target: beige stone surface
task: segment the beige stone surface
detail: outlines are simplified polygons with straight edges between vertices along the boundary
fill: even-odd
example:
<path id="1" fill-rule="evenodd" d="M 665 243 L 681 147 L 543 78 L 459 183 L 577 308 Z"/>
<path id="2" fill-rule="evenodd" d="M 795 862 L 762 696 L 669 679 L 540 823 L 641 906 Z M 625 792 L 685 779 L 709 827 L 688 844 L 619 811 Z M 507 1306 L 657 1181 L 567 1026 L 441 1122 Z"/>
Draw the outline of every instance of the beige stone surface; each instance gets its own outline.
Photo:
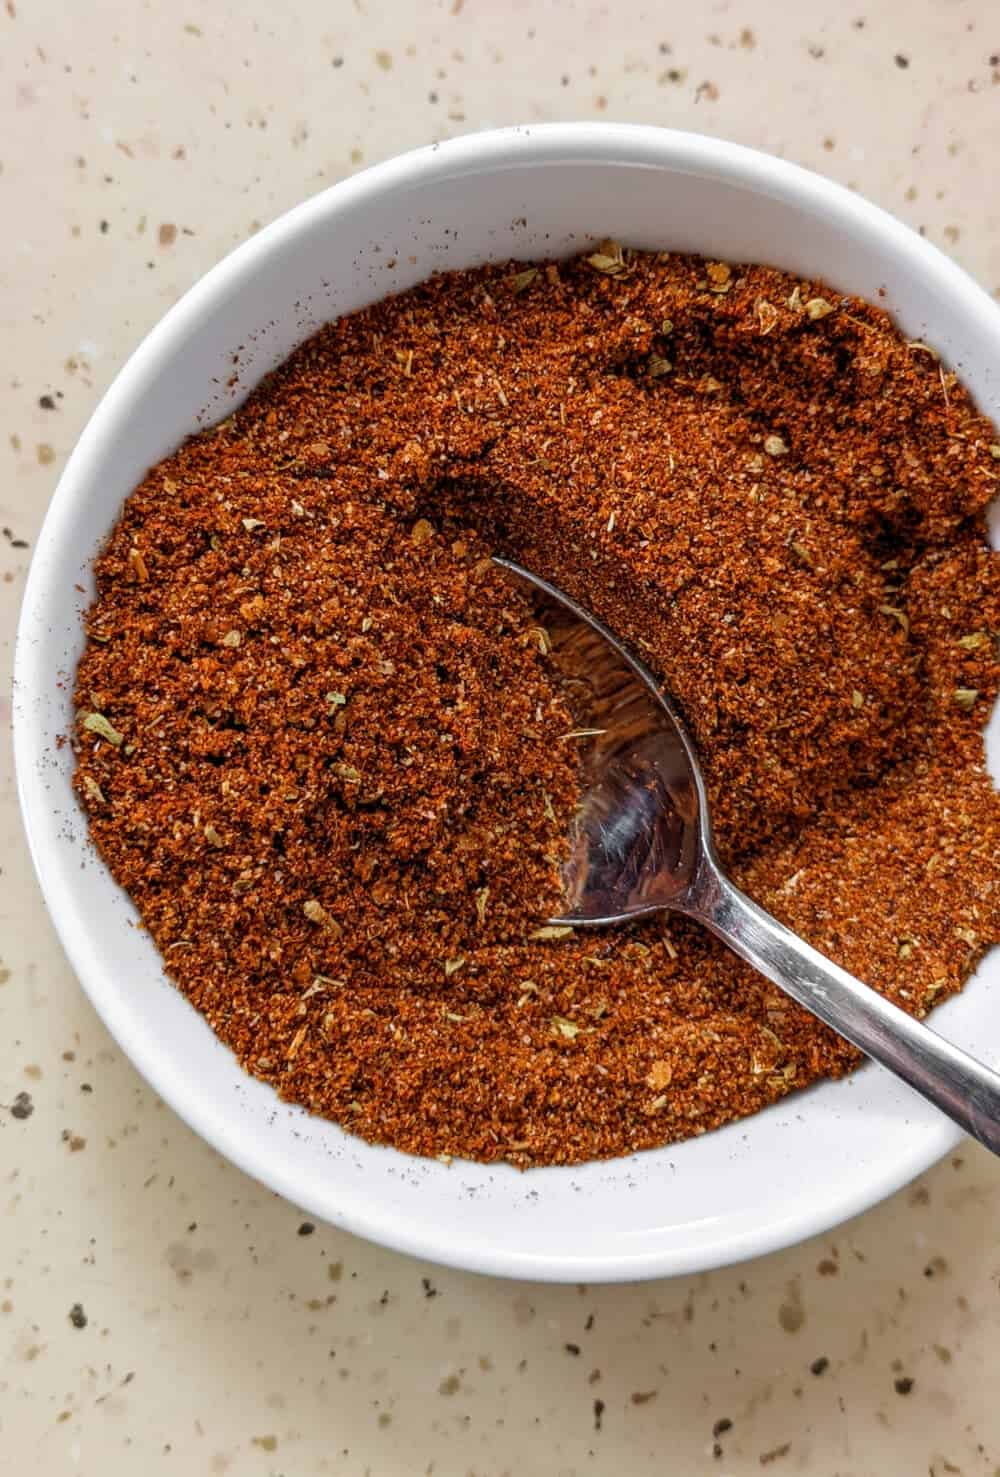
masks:
<path id="1" fill-rule="evenodd" d="M 20 832 L 6 728 L 14 623 L 31 547 L 63 462 L 104 388 L 147 327 L 226 250 L 290 205 L 369 163 L 421 142 L 492 124 L 558 118 L 605 118 L 684 126 L 740 140 L 813 166 L 873 197 L 949 250 L 993 292 L 1000 286 L 1000 202 L 994 183 L 1000 100 L 1000 15 L 993 0 L 709 0 L 705 5 L 542 3 L 537 0 L 290 0 L 282 7 L 255 0 L 7 0 L 0 4 L 0 627 L 4 726 L 0 742 L 0 1470 L 103 1477 L 215 1474 L 494 1477 L 509 1474 L 809 1474 L 815 1477 L 1000 1473 L 999 1166 L 969 1147 L 881 1207 L 823 1239 L 739 1268 L 691 1279 L 609 1289 L 516 1285 L 438 1270 L 317 1226 L 224 1163 L 157 1101 L 105 1034 L 67 967 L 41 905 Z"/>

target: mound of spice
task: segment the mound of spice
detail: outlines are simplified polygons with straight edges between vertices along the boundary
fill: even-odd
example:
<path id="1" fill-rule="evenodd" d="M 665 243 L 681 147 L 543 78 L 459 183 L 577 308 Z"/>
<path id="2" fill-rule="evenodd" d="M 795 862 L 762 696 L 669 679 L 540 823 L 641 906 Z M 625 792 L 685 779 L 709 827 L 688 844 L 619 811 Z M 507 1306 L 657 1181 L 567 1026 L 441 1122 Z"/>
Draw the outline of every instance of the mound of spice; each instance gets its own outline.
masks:
<path id="1" fill-rule="evenodd" d="M 1000 802 L 986 771 L 981 731 L 999 686 L 1000 558 L 989 550 L 984 514 L 1000 479 L 1000 437 L 926 344 L 906 341 L 881 309 L 765 267 L 631 253 L 610 241 L 580 260 L 449 274 L 330 325 L 311 338 L 233 414 L 153 469 L 130 497 L 96 568 L 98 587 L 78 676 L 77 787 L 100 853 L 141 914 L 173 979 L 252 1074 L 361 1136 L 421 1154 L 544 1165 L 621 1154 L 701 1133 L 856 1064 L 858 1054 L 695 926 L 668 916 L 617 931 L 574 933 L 541 922 L 559 906 L 558 871 L 579 786 L 572 714 L 536 615 L 488 561 L 503 550 L 566 589 L 635 646 L 682 706 L 702 755 L 722 856 L 740 885 L 817 947 L 918 1016 L 958 989 L 1000 931 Z"/>

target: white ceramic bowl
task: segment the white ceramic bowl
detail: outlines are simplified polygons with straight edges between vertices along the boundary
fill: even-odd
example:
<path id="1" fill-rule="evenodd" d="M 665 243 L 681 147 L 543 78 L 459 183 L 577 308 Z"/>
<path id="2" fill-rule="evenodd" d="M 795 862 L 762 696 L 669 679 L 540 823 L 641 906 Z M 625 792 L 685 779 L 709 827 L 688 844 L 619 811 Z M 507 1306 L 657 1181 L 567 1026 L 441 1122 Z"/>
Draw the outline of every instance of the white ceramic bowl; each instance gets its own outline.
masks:
<path id="1" fill-rule="evenodd" d="M 270 1089 L 245 1076 L 199 1016 L 167 982 L 149 939 L 132 925 L 135 913 L 93 854 L 70 789 L 71 753 L 56 740 L 71 729 L 69 681 L 81 646 L 81 615 L 93 588 L 88 564 L 140 475 L 199 425 L 219 417 L 319 323 L 448 269 L 488 260 L 572 253 L 605 234 L 639 247 L 700 251 L 714 257 L 772 263 L 883 303 L 908 333 L 934 343 L 994 417 L 1000 413 L 1000 308 L 947 258 L 894 219 L 834 184 L 776 159 L 708 138 L 648 128 L 580 123 L 484 133 L 404 155 L 347 180 L 292 211 L 230 255 L 172 309 L 126 364 L 94 415 L 65 470 L 37 545 L 26 590 L 16 656 L 15 739 L 20 796 L 33 857 L 53 921 L 86 991 L 123 1049 L 162 1097 L 222 1154 L 311 1213 L 374 1240 L 435 1260 L 491 1273 L 555 1280 L 615 1280 L 695 1271 L 753 1256 L 817 1233 L 878 1201 L 944 1154 L 960 1137 L 952 1125 L 875 1067 L 844 1083 L 816 1086 L 747 1121 L 676 1147 L 580 1168 L 531 1171 L 423 1161 L 361 1143 L 335 1126 L 280 1103 Z M 994 955 L 963 995 L 935 1016 L 935 1027 L 1000 1062 L 1000 968 Z M 227 389 L 236 347 L 242 346 L 239 389 Z"/>

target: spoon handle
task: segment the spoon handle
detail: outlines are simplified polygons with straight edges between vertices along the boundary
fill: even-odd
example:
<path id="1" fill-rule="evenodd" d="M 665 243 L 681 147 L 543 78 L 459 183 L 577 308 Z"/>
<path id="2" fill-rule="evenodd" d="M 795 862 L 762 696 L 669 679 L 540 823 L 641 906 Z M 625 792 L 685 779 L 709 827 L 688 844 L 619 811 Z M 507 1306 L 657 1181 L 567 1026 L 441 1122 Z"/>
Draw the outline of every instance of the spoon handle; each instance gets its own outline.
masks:
<path id="1" fill-rule="evenodd" d="M 803 1006 L 877 1062 L 886 1067 L 994 1153 L 1000 1154 L 1000 1075 L 954 1045 L 836 965 L 763 910 L 713 867 L 705 870 L 691 911 L 734 951 Z"/>

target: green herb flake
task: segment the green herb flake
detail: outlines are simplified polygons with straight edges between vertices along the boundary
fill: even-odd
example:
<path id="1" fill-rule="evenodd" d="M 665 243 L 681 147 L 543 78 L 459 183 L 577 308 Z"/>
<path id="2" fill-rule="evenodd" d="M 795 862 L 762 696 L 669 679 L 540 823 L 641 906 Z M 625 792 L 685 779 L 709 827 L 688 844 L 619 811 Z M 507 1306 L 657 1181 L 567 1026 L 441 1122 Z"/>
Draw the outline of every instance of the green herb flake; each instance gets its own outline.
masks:
<path id="1" fill-rule="evenodd" d="M 518 272 L 507 278 L 507 284 L 514 295 L 519 295 L 527 290 L 539 275 L 539 269 L 535 266 Z"/>
<path id="2" fill-rule="evenodd" d="M 895 619 L 902 629 L 905 635 L 909 636 L 910 626 L 909 616 L 902 609 L 887 604 L 878 606 L 879 613 Z"/>
<path id="3" fill-rule="evenodd" d="M 102 713 L 92 712 L 83 717 L 82 725 L 85 730 L 95 734 L 117 747 L 123 743 L 124 737 Z"/>
<path id="4" fill-rule="evenodd" d="M 572 1040 L 580 1033 L 581 1027 L 574 1022 L 562 1016 L 556 1015 L 551 1018 L 552 1027 L 556 1033 L 567 1039 Z"/>
<path id="5" fill-rule="evenodd" d="M 758 298 L 755 304 L 755 312 L 757 316 L 761 336 L 765 336 L 772 331 L 779 321 L 779 313 L 776 307 L 764 298 Z"/>
<path id="6" fill-rule="evenodd" d="M 597 251 L 587 257 L 588 264 L 596 271 L 602 274 L 612 276 L 620 276 L 625 272 L 626 268 L 622 246 L 617 241 L 610 239 L 605 239 L 600 244 Z"/>

